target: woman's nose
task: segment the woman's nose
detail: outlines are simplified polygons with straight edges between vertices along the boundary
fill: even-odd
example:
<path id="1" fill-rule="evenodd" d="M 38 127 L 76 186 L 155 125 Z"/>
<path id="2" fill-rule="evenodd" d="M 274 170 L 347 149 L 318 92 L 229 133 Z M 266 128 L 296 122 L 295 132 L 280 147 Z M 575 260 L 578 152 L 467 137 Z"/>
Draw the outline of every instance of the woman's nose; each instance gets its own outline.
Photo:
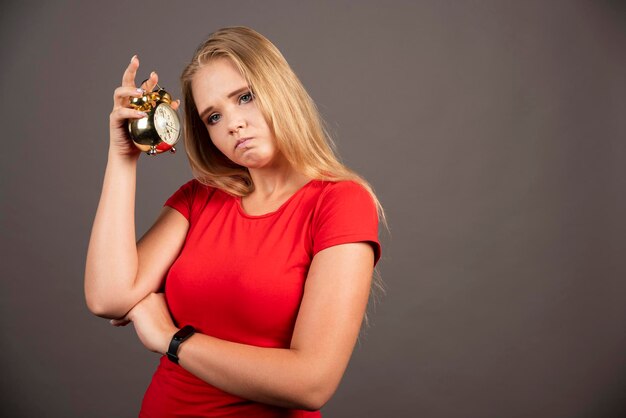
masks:
<path id="1" fill-rule="evenodd" d="M 231 133 L 234 133 L 245 127 L 245 121 L 241 114 L 234 114 L 230 117 L 228 126 Z"/>

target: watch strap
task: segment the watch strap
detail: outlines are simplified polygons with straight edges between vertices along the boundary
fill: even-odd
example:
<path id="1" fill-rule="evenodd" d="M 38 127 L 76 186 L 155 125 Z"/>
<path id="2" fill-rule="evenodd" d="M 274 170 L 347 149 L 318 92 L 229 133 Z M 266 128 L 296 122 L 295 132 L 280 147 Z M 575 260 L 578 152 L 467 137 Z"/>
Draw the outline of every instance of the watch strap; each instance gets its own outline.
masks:
<path id="1" fill-rule="evenodd" d="M 166 354 L 169 359 L 174 363 L 178 364 L 179 359 L 177 355 L 179 348 L 181 344 L 195 333 L 195 329 L 191 326 L 187 325 L 174 334 L 170 342 L 168 350 Z"/>

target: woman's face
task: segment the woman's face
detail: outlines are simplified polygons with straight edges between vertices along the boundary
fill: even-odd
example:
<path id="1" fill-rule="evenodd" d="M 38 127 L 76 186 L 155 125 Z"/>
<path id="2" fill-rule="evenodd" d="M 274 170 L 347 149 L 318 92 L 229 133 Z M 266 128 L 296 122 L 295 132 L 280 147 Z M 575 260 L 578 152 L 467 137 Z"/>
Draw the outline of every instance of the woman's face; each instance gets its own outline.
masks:
<path id="1" fill-rule="evenodd" d="M 200 68 L 193 77 L 191 86 L 194 100 L 200 116 L 207 129 L 213 144 L 230 160 L 240 165 L 250 168 L 258 168 L 271 166 L 279 156 L 274 138 L 260 110 L 257 106 L 247 83 L 232 62 L 225 58 L 220 58 L 211 61 Z"/>

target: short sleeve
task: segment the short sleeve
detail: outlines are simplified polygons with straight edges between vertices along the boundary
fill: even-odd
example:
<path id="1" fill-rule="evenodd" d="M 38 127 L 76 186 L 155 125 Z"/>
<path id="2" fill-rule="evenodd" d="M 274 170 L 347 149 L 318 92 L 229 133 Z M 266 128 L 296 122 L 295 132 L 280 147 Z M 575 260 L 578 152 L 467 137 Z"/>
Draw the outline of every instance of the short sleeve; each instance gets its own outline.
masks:
<path id="1" fill-rule="evenodd" d="M 336 245 L 355 242 L 368 242 L 374 250 L 374 266 L 381 257 L 381 248 L 378 237 L 378 218 L 377 209 L 372 197 L 364 187 L 354 181 L 342 181 L 329 184 L 320 196 L 313 218 L 312 227 L 313 255 L 326 248 Z"/>
<path id="2" fill-rule="evenodd" d="M 197 188 L 197 180 L 193 179 L 186 183 L 182 186 L 165 202 L 164 206 L 168 206 L 178 211 L 189 220 L 193 201 Z"/>

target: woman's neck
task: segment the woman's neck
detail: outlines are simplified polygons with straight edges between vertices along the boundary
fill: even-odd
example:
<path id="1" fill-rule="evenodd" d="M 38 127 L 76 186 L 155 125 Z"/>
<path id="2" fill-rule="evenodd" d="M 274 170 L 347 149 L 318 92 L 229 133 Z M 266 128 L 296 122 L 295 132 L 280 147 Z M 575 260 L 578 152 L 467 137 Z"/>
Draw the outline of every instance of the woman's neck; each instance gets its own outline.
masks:
<path id="1" fill-rule="evenodd" d="M 280 164 L 276 164 L 271 167 L 267 167 L 256 169 L 249 169 L 250 175 L 254 186 L 254 190 L 249 196 L 253 195 L 254 198 L 262 201 L 275 199 L 287 194 L 291 194 L 311 180 L 297 171 L 284 159 Z"/>

